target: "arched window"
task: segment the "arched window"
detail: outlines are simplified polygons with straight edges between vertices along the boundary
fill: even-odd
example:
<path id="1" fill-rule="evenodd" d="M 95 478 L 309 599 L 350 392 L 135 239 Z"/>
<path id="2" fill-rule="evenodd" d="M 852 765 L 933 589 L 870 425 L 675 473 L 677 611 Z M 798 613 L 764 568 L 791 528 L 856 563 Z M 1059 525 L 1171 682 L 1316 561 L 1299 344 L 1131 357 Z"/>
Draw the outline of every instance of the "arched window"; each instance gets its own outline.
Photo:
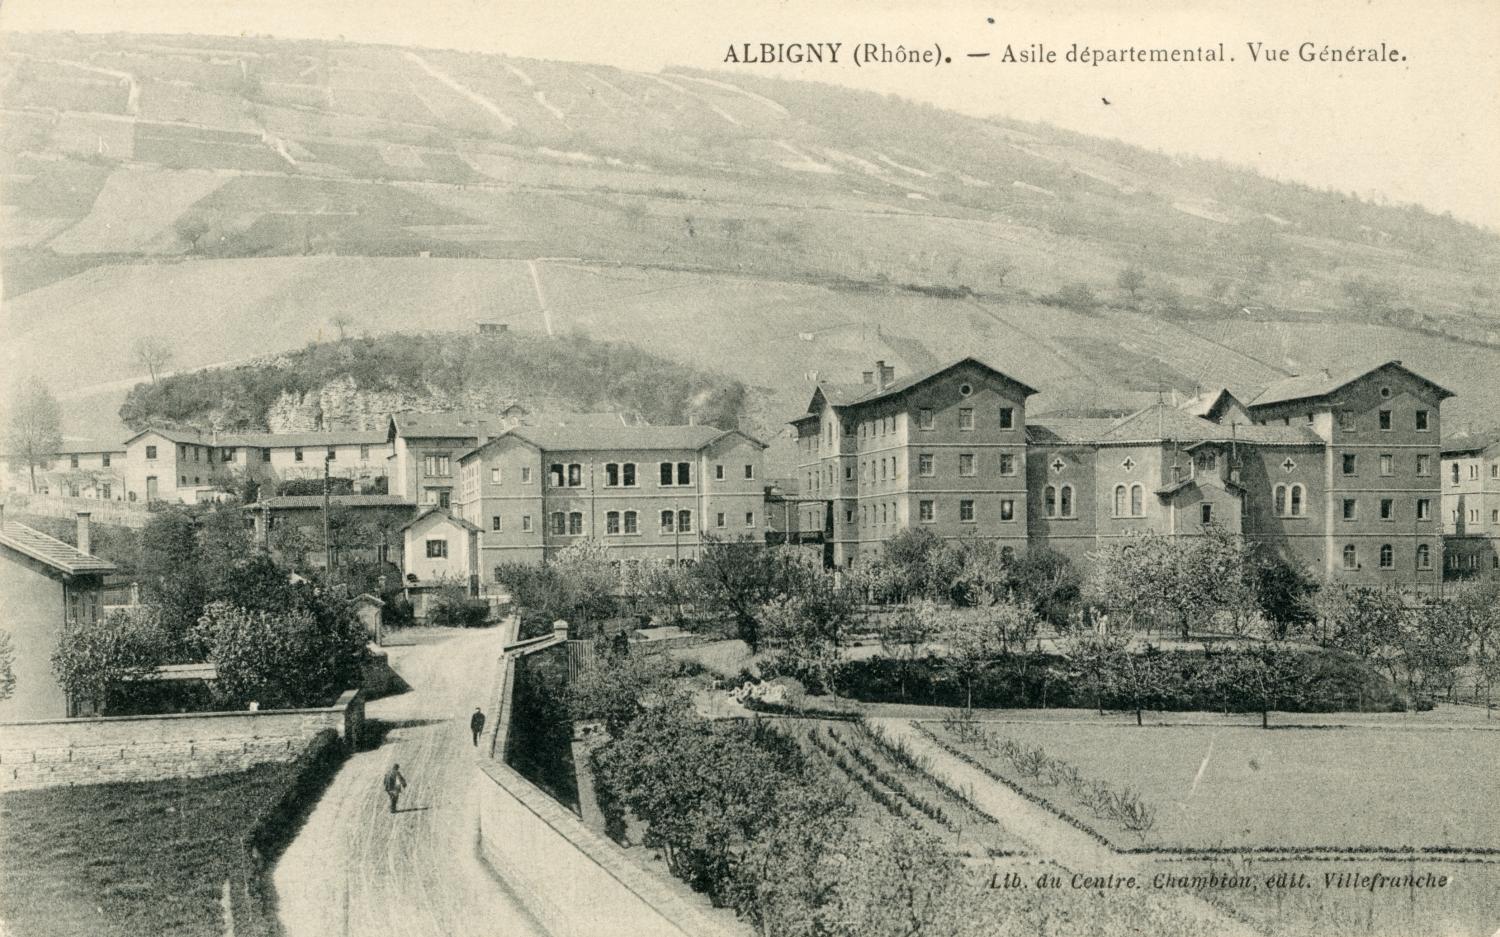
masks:
<path id="1" fill-rule="evenodd" d="M 1394 552 L 1391 544 L 1382 544 L 1379 551 L 1379 566 L 1386 569 L 1393 568 L 1394 564 Z"/>
<path id="2" fill-rule="evenodd" d="M 1137 484 L 1131 487 L 1131 515 L 1139 517 L 1144 515 L 1144 499 L 1143 501 L 1144 490 L 1142 485 Z"/>
<path id="3" fill-rule="evenodd" d="M 1287 486 L 1283 485 L 1277 485 L 1274 489 L 1274 509 L 1277 516 L 1287 516 Z"/>
<path id="4" fill-rule="evenodd" d="M 1342 552 L 1343 564 L 1345 569 L 1357 569 L 1357 553 L 1355 545 L 1349 544 L 1344 547 Z"/>
<path id="5" fill-rule="evenodd" d="M 1127 508 L 1127 489 L 1125 485 L 1117 485 L 1114 491 L 1114 510 L 1113 512 L 1115 516 L 1125 516 Z"/>
<path id="6" fill-rule="evenodd" d="M 1073 486 L 1066 484 L 1061 486 L 1060 497 L 1060 513 L 1062 517 L 1074 517 Z"/>
<path id="7" fill-rule="evenodd" d="M 1290 514 L 1297 517 L 1304 516 L 1305 510 L 1304 487 L 1300 484 L 1295 484 L 1291 486 L 1290 497 Z"/>
<path id="8" fill-rule="evenodd" d="M 1045 487 L 1044 496 L 1044 510 L 1047 517 L 1057 517 L 1057 489 L 1050 485 Z"/>
<path id="9" fill-rule="evenodd" d="M 1418 569 L 1431 569 L 1430 547 L 1424 543 L 1417 546 L 1416 555 L 1416 564 Z"/>

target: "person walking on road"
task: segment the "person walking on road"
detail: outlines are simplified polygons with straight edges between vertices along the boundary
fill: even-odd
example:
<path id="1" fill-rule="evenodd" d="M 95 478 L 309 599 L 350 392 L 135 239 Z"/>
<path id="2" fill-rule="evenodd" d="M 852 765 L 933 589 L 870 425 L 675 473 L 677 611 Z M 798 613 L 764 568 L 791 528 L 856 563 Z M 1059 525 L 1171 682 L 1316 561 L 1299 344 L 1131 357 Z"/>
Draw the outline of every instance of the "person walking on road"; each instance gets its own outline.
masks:
<path id="1" fill-rule="evenodd" d="M 401 793 L 407 785 L 406 780 L 400 770 L 398 763 L 394 763 L 384 776 L 384 789 L 389 798 L 389 813 L 396 813 L 398 799 Z"/>
<path id="2" fill-rule="evenodd" d="M 472 733 L 474 746 L 477 747 L 478 739 L 485 725 L 486 718 L 480 707 L 477 707 L 471 717 L 470 726 Z"/>

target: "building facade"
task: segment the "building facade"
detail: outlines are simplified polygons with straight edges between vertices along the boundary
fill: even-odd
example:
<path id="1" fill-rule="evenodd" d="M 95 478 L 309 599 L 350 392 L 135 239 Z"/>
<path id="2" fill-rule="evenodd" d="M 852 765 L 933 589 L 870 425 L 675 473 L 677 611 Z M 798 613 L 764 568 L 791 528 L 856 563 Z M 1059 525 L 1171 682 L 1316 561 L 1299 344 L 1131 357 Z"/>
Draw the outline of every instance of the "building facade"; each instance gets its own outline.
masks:
<path id="1" fill-rule="evenodd" d="M 1500 432 L 1456 434 L 1444 441 L 1441 456 L 1441 517 L 1443 528 L 1444 576 L 1449 579 L 1500 577 Z"/>
<path id="2" fill-rule="evenodd" d="M 649 557 L 688 562 L 696 560 L 706 538 L 764 540 L 766 523 L 763 443 L 744 434 L 705 426 L 641 426 L 598 428 L 549 425 L 517 427 L 460 455 L 459 512 L 482 531 L 481 566 L 490 581 L 502 563 L 544 563 L 569 545 L 590 538 L 605 543 L 624 565 Z"/>

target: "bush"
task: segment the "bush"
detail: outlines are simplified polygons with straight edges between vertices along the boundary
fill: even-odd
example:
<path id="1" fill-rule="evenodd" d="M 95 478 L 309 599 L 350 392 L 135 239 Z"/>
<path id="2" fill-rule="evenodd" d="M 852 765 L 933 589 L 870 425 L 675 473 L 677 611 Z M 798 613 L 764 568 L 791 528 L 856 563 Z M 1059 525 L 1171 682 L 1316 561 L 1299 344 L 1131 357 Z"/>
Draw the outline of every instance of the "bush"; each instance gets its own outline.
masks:
<path id="1" fill-rule="evenodd" d="M 457 601 L 440 601 L 435 605 L 430 618 L 432 624 L 439 627 L 454 627 L 469 628 L 484 627 L 489 623 L 490 607 L 485 599 L 465 598 Z"/>
<path id="2" fill-rule="evenodd" d="M 276 492 L 277 496 L 321 496 L 324 492 L 325 479 L 317 478 L 286 479 L 276 484 Z M 342 477 L 332 477 L 326 480 L 328 492 L 332 495 L 348 495 L 353 493 L 354 479 Z"/>

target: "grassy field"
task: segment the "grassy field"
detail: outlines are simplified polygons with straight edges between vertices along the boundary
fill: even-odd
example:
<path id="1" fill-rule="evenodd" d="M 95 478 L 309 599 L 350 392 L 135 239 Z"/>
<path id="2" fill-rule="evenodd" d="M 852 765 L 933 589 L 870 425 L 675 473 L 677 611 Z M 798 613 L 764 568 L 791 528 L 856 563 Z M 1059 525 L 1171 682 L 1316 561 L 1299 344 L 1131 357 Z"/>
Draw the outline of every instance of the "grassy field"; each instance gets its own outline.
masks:
<path id="1" fill-rule="evenodd" d="M 244 899 L 253 872 L 240 840 L 283 795 L 291 765 L 262 765 L 245 772 L 194 779 L 58 788 L 0 794 L 0 917 L 15 937 L 86 935 L 216 937 L 226 931 L 221 898 L 227 881 L 234 898 L 237 934 L 267 933 L 269 922 L 255 916 L 254 903 Z"/>
<path id="2" fill-rule="evenodd" d="M 1500 733 L 1481 731 L 1412 731 L 1348 728 L 1332 730 L 1172 727 L 1120 727 L 1012 724 L 985 729 L 996 739 L 1009 738 L 1072 764 L 1087 778 L 1134 789 L 1155 808 L 1157 820 L 1147 846 L 1222 848 L 1492 848 L 1500 844 L 1500 776 L 1491 768 L 1500 761 Z M 963 745 L 935 724 L 931 727 L 1025 789 L 1052 801 L 1121 845 L 1135 846 L 1044 782 L 1021 777 L 999 754 L 986 754 L 976 744 Z"/>

